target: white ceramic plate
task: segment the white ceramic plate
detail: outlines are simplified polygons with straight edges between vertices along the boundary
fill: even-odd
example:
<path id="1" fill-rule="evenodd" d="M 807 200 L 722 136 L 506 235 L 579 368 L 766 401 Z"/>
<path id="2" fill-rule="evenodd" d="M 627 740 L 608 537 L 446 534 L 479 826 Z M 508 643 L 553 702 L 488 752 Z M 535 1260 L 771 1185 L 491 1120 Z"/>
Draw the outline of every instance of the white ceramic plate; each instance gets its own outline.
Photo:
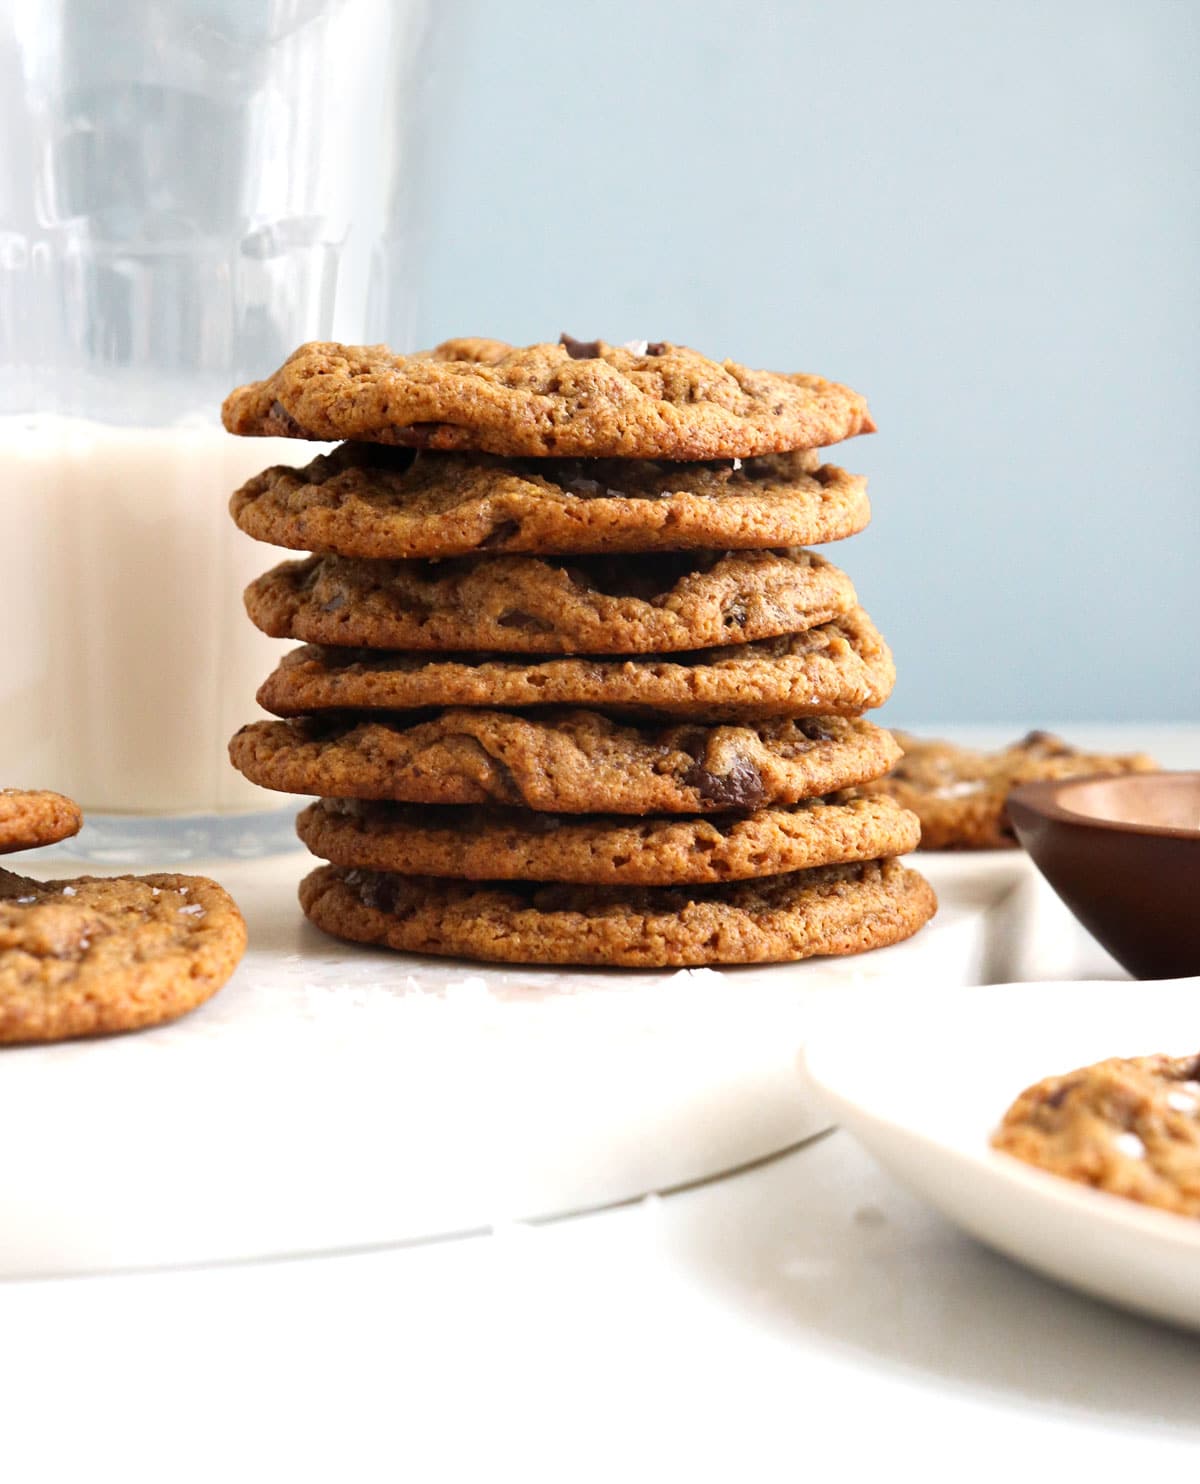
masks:
<path id="1" fill-rule="evenodd" d="M 1200 1222 L 1139 1206 L 1029 1167 L 989 1148 L 988 1136 L 1018 1093 L 1033 1081 L 1114 1055 L 1185 1054 L 1200 1051 L 1200 979 L 1151 983 L 1117 982 L 996 985 L 889 1001 L 880 996 L 865 1020 L 861 1002 L 852 1017 L 828 1018 L 811 1034 L 802 1061 L 808 1077 L 842 1124 L 903 1182 L 980 1240 L 1051 1277 L 1117 1304 L 1180 1325 L 1200 1329 Z"/>

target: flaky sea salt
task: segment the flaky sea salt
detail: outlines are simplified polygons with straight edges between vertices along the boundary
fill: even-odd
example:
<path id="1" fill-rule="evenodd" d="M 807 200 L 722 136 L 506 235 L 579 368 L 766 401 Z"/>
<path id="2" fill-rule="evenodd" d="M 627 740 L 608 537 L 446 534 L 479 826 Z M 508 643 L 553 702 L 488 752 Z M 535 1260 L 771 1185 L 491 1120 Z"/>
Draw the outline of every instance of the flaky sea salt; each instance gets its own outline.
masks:
<path id="1" fill-rule="evenodd" d="M 936 796 L 944 798 L 954 798 L 970 796 L 983 790 L 986 786 L 985 780 L 965 780 L 942 785 L 933 790 Z"/>

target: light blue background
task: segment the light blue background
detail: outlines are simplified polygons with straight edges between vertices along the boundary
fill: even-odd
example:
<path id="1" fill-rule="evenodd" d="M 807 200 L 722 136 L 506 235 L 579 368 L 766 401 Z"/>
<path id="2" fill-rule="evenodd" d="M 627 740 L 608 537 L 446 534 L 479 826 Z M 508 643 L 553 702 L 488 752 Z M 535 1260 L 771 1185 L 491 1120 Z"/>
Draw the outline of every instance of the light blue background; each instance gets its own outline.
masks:
<path id="1" fill-rule="evenodd" d="M 428 276 L 418 324 L 422 342 L 479 332 L 522 342 L 558 336 L 671 339 L 757 366 L 812 370 L 847 381 L 868 395 L 881 432 L 845 445 L 836 457 L 870 476 L 875 518 L 867 534 L 830 549 L 893 644 L 901 676 L 887 718 L 1035 721 L 1200 719 L 1200 596 L 1200 5 L 1178 0 L 871 3 L 822 0 L 444 0 L 433 82 Z"/>

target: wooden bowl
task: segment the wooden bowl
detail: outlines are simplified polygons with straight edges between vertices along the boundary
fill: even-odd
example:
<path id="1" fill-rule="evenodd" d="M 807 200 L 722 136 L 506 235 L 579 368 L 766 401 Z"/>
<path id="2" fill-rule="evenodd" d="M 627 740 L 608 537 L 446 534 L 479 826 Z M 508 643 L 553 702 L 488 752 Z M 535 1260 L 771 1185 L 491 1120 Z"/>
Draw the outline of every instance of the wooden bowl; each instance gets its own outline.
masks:
<path id="1" fill-rule="evenodd" d="M 1007 810 L 1019 841 L 1081 924 L 1137 979 L 1156 979 L 1200 975 L 1200 772 L 1159 772 L 1032 783 L 1019 786 L 1008 795 Z"/>

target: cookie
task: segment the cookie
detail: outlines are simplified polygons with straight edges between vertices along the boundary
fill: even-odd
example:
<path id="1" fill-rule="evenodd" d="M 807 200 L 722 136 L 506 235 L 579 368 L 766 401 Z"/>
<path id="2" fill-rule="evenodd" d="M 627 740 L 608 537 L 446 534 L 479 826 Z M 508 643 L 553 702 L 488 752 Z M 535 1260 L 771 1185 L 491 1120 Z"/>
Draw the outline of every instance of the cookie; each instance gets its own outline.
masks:
<path id="1" fill-rule="evenodd" d="M 902 732 L 894 733 L 905 754 L 889 775 L 871 786 L 878 791 L 885 791 L 921 817 L 923 849 L 1010 848 L 1017 843 L 1006 814 L 1007 794 L 1016 785 L 1033 781 L 1154 770 L 1157 763 L 1145 754 L 1113 755 L 1082 753 L 1047 732 L 1033 731 L 1016 743 L 993 753 L 978 752 L 947 742 L 918 738 Z"/>
<path id="2" fill-rule="evenodd" d="M 632 551 L 793 547 L 840 540 L 865 528 L 870 516 L 865 480 L 803 452 L 702 463 L 558 460 L 504 461 L 485 455 L 455 455 L 350 443 L 300 469 L 277 465 L 247 482 L 231 499 L 230 510 L 240 528 L 255 539 L 283 547 L 369 558 L 443 558 L 487 551 L 556 554 Z"/>
<path id="3" fill-rule="evenodd" d="M 767 803 L 792 803 L 852 786 L 883 773 L 896 761 L 899 751 L 889 733 L 862 720 L 831 718 L 763 721 L 754 725 L 636 727 L 590 711 L 551 711 L 528 716 L 500 711 L 453 709 L 426 720 L 323 720 L 261 721 L 244 726 L 229 743 L 232 762 L 252 782 L 282 792 L 434 804 L 501 804 L 562 813 L 693 813 L 754 808 Z"/>
<path id="4" fill-rule="evenodd" d="M 448 451 L 472 450 L 508 456 L 608 457 L 681 460 L 745 457 L 825 446 L 874 429 L 864 398 L 850 389 L 812 375 L 752 371 L 732 361 L 714 362 L 690 349 L 661 342 L 614 346 L 563 337 L 563 343 L 515 347 L 496 340 L 457 339 L 416 355 L 396 355 L 383 345 L 356 347 L 316 342 L 303 345 L 268 379 L 237 388 L 223 403 L 223 425 L 235 434 L 406 445 Z"/>
<path id="5" fill-rule="evenodd" d="M 933 915 L 937 904 L 932 890 L 919 874 L 891 860 L 832 866 L 754 881 L 684 890 L 511 883 L 483 885 L 324 866 L 304 878 L 299 893 L 304 912 L 317 926 L 339 938 L 411 952 L 487 961 L 647 968 L 791 961 L 813 956 L 854 954 L 908 938 Z"/>
<path id="6" fill-rule="evenodd" d="M 127 876 L 40 882 L 3 872 L 0 876 L 0 1043 L 47 1041 L 141 1028 L 173 1019 L 205 1001 L 230 977 L 244 950 L 247 932 L 239 910 L 223 888 L 202 877 L 178 875 Z"/>
<path id="7" fill-rule="evenodd" d="M 482 650 L 527 653 L 657 653 L 756 640 L 805 629 L 848 611 L 855 603 L 854 587 L 841 571 L 807 550 L 655 553 L 646 556 L 551 558 L 523 555 L 454 559 L 443 562 L 398 562 L 323 556 L 283 563 L 249 584 L 244 599 L 252 622 L 269 635 L 321 644 L 386 649 Z"/>
<path id="8" fill-rule="evenodd" d="M 1042 1081 L 1027 1089 L 1012 1105 L 992 1138 L 993 1147 L 1053 1174 L 1154 1207 L 1192 1217 L 1200 1217 L 1200 1056 L 1171 1057 L 1159 1055 L 1125 1059 L 1114 1058 Z"/>
<path id="9" fill-rule="evenodd" d="M 887 700 L 896 675 L 889 649 L 865 613 L 858 609 L 832 623 L 778 639 L 651 658 L 525 658 L 437 655 L 309 647 L 290 652 L 258 691 L 259 704 L 282 717 L 329 709 L 397 710 L 465 705 L 519 708 L 551 704 L 615 709 L 625 714 L 680 715 L 713 720 L 751 716 L 856 715 Z"/>
<path id="10" fill-rule="evenodd" d="M 77 834 L 83 823 L 82 811 L 73 801 L 55 792 L 39 790 L 0 789 L 0 854 L 51 845 Z"/>
<path id="11" fill-rule="evenodd" d="M 918 819 L 886 797 L 866 798 L 837 794 L 785 807 L 720 815 L 680 817 L 564 816 L 519 809 L 436 808 L 354 800 L 322 800 L 303 809 L 297 821 L 297 834 L 313 853 L 336 864 L 405 874 L 477 880 L 533 880 L 615 885 L 657 885 L 714 883 L 782 874 L 819 866 L 904 854 L 914 848 L 920 835 Z"/>

